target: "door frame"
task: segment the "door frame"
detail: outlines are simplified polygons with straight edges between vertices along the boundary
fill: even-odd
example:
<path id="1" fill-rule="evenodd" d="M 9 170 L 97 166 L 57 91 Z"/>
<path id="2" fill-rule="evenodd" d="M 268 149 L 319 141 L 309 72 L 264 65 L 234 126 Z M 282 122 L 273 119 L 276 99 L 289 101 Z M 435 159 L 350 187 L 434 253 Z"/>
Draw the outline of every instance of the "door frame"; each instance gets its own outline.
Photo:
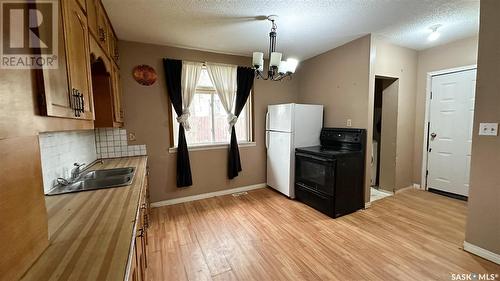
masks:
<path id="1" fill-rule="evenodd" d="M 428 190 L 427 183 L 428 154 L 427 148 L 428 144 L 429 136 L 428 137 L 429 130 L 428 132 L 429 126 L 428 128 L 430 109 L 430 99 L 432 87 L 432 77 L 435 76 L 460 72 L 477 69 L 477 64 L 470 65 L 464 66 L 428 72 L 426 76 L 426 89 L 425 104 L 424 121 L 423 125 L 424 129 L 424 135 L 422 149 L 422 156 L 421 179 L 421 189 Z"/>

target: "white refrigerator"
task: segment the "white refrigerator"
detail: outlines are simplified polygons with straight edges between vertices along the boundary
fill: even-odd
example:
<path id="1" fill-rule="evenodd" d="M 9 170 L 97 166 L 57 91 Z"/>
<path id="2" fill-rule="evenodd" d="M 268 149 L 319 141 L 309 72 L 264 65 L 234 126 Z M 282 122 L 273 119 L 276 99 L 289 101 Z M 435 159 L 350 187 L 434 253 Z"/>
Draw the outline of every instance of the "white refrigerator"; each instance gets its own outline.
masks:
<path id="1" fill-rule="evenodd" d="M 266 116 L 266 132 L 265 137 L 267 153 L 267 185 L 273 188 L 291 198 L 295 198 L 294 187 L 295 153 L 295 148 L 319 145 L 320 143 L 319 137 L 323 124 L 323 105 L 297 104 L 291 103 L 289 104 L 269 105 Z"/>

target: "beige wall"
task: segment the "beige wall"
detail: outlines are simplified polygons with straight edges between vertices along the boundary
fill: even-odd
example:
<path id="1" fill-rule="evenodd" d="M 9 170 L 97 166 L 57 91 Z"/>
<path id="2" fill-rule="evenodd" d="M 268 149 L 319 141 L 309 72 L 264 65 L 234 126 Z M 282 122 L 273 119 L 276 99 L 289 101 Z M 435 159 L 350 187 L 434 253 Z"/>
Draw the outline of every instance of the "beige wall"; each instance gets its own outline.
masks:
<path id="1" fill-rule="evenodd" d="M 206 61 L 233 64 L 245 66 L 250 64 L 252 58 L 246 57 L 213 53 L 140 43 L 120 41 L 121 72 L 125 118 L 125 126 L 129 132 L 135 133 L 137 137 L 137 143 L 146 143 L 148 150 L 152 202 L 158 201 L 262 183 L 266 183 L 266 156 L 264 140 L 265 122 L 265 113 L 269 104 L 297 102 L 297 80 L 274 82 L 259 80 L 255 80 L 253 96 L 255 139 L 256 147 L 241 147 L 240 151 L 243 171 L 233 180 L 227 180 L 227 149 L 196 151 L 190 151 L 190 158 L 193 177 L 193 186 L 181 189 L 176 187 L 176 154 L 167 152 L 170 146 L 169 127 L 171 120 L 167 110 L 168 104 L 168 98 L 165 83 L 162 59 L 166 57 L 185 60 Z M 132 79 L 131 72 L 133 67 L 140 64 L 147 64 L 153 66 L 158 74 L 158 80 L 154 85 L 149 87 L 141 86 Z"/>
<path id="2" fill-rule="evenodd" d="M 468 215 L 465 241 L 500 255 L 500 176 L 499 172 L 500 158 L 500 137 L 477 135 L 480 122 L 493 122 L 500 123 L 500 37 L 498 36 L 500 21 L 498 14 L 500 10 L 500 1 L 494 0 L 481 1 L 478 65 L 473 134 L 469 202 Z"/>
<path id="3" fill-rule="evenodd" d="M 426 94 L 427 73 L 434 71 L 470 65 L 476 64 L 477 52 L 477 37 L 471 37 L 443 45 L 418 52 L 417 88 L 415 104 L 414 133 L 415 139 L 413 157 L 413 183 L 421 183 L 422 155 L 423 151 L 424 131 L 425 102 Z"/>
<path id="4" fill-rule="evenodd" d="M 373 41 L 375 48 L 374 75 L 379 76 L 397 78 L 399 84 L 397 102 L 397 125 L 396 148 L 396 155 L 395 181 L 394 191 L 412 185 L 413 161 L 414 133 L 415 100 L 416 92 L 417 60 L 417 52 L 411 49 L 398 46 L 387 42 L 381 38 L 375 37 Z"/>
<path id="5" fill-rule="evenodd" d="M 368 133 L 367 139 L 371 140 L 372 132 L 373 106 L 368 110 L 373 102 L 373 93 L 369 93 L 372 88 L 370 78 L 370 46 L 371 36 L 367 35 L 324 53 L 304 61 L 301 65 L 297 75 L 299 79 L 299 103 L 324 104 L 324 125 L 328 127 L 347 127 L 346 123 L 347 119 L 352 119 L 352 127 L 367 129 Z M 366 191 L 365 196 L 365 201 L 369 201 L 369 187 L 371 171 L 368 167 L 365 174 Z M 369 168 L 369 159 L 371 155 L 371 145 L 367 145 L 367 163 Z"/>

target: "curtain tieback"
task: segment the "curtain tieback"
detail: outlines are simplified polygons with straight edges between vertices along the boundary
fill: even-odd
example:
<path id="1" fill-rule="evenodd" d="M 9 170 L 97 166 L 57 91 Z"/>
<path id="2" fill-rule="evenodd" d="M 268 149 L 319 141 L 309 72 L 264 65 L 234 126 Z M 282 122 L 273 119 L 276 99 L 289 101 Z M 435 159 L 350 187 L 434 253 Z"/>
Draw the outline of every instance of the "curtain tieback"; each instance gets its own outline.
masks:
<path id="1" fill-rule="evenodd" d="M 229 130 L 231 133 L 232 128 L 236 123 L 238 119 L 238 117 L 232 113 L 228 113 L 227 116 L 227 120 L 229 124 Z"/>
<path id="2" fill-rule="evenodd" d="M 185 131 L 189 131 L 190 129 L 190 125 L 188 120 L 190 116 L 190 112 L 189 109 L 184 109 L 181 115 L 176 118 L 177 122 L 181 124 L 185 130 Z"/>

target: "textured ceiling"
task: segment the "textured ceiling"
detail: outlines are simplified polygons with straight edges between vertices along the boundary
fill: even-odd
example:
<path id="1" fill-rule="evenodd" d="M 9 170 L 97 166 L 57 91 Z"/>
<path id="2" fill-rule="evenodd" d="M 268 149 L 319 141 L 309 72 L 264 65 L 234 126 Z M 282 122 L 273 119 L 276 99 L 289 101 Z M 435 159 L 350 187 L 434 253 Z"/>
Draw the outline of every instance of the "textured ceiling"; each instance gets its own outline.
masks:
<path id="1" fill-rule="evenodd" d="M 305 59 L 324 52 L 368 33 L 379 34 L 395 44 L 419 50 L 438 45 L 477 34 L 479 22 L 479 0 L 313 0 L 276 0 L 272 1 L 264 0 L 205 0 L 201 1 L 185 0 L 102 0 L 119 39 L 250 56 L 253 51 L 267 51 L 270 23 L 262 19 L 264 15 L 278 14 L 278 51 L 283 52 L 286 57 Z M 430 43 L 426 38 L 430 32 L 429 27 L 440 23 L 441 38 Z"/>

